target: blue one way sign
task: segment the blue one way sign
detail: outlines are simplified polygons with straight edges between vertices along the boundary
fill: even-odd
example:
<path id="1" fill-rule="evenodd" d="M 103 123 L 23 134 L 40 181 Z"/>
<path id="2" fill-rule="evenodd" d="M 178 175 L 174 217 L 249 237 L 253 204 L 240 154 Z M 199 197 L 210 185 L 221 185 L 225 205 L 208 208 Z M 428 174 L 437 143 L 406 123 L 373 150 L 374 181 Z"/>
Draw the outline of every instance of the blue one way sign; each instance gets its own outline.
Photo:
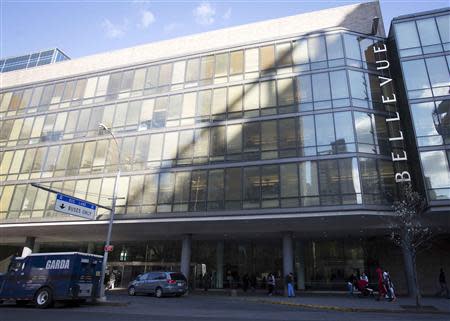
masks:
<path id="1" fill-rule="evenodd" d="M 95 220 L 95 216 L 97 207 L 96 205 L 83 200 L 58 193 L 56 199 L 55 207 L 55 211 L 61 212 L 66 214 L 73 215 L 81 217 L 88 219 Z"/>

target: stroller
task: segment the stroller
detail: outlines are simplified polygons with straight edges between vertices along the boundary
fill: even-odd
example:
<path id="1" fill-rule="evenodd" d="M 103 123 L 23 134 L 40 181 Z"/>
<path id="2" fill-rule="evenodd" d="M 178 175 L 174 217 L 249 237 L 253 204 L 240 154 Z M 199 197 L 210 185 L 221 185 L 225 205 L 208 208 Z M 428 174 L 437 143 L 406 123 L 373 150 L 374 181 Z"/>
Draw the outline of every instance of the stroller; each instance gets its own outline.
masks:
<path id="1" fill-rule="evenodd" d="M 372 296 L 374 295 L 374 291 L 373 289 L 369 287 L 368 281 L 359 279 L 355 283 L 356 288 L 360 293 L 360 295 L 365 297 Z"/>

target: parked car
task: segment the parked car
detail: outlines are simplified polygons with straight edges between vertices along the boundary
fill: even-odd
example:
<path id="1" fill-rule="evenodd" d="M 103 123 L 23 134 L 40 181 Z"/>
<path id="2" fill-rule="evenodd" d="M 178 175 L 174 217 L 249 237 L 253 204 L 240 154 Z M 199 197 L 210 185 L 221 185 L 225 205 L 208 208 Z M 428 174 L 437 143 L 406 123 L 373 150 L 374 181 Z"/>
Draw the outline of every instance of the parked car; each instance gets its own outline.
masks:
<path id="1" fill-rule="evenodd" d="M 136 279 L 130 282 L 128 288 L 128 294 L 133 296 L 139 293 L 153 294 L 159 298 L 166 295 L 183 296 L 187 291 L 187 280 L 183 274 L 179 272 L 167 272 L 162 271 L 158 272 L 150 272 L 139 275 Z"/>
<path id="2" fill-rule="evenodd" d="M 74 252 L 64 252 L 60 253 L 41 253 L 31 254 L 25 257 L 13 257 L 6 274 L 0 274 L 0 304 L 5 300 L 16 300 L 17 305 L 25 305 L 33 301 L 36 307 L 41 308 L 51 307 L 55 301 L 59 300 L 70 301 L 74 303 L 80 302 L 89 299 L 95 299 L 98 295 L 98 287 L 100 280 L 101 270 L 103 257 L 91 254 Z"/>

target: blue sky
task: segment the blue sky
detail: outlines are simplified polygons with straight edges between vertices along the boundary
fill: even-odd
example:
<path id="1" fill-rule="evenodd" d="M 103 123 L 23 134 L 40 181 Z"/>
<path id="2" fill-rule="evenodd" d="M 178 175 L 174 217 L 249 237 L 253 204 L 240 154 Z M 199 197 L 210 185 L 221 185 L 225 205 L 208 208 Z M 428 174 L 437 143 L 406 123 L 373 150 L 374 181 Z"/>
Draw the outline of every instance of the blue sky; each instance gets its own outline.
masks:
<path id="1" fill-rule="evenodd" d="M 61 49 L 72 58 L 88 55 L 191 34 L 268 19 L 275 18 L 360 2 L 339 0 L 330 1 L 320 0 L 242 1 L 166 1 L 114 0 L 110 1 L 96 0 L 90 1 L 76 0 L 48 0 L 44 1 L 34 0 L 0 0 L 1 4 L 0 57 L 6 57 L 56 47 Z M 450 6 L 450 0 L 380 0 L 386 30 L 394 16 Z"/>

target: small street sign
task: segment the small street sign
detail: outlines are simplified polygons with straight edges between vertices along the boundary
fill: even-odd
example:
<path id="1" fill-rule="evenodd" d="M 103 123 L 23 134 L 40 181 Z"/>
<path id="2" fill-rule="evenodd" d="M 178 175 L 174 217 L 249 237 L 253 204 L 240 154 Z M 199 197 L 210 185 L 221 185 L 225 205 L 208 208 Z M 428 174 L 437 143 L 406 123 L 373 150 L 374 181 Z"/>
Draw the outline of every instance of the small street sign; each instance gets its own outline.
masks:
<path id="1" fill-rule="evenodd" d="M 114 247 L 113 245 L 107 245 L 109 246 L 105 246 L 104 249 L 105 252 L 112 252 Z"/>
<path id="2" fill-rule="evenodd" d="M 56 199 L 55 207 L 55 211 L 61 212 L 66 214 L 73 215 L 92 220 L 95 220 L 95 216 L 97 207 L 96 205 L 83 200 L 58 193 Z"/>

